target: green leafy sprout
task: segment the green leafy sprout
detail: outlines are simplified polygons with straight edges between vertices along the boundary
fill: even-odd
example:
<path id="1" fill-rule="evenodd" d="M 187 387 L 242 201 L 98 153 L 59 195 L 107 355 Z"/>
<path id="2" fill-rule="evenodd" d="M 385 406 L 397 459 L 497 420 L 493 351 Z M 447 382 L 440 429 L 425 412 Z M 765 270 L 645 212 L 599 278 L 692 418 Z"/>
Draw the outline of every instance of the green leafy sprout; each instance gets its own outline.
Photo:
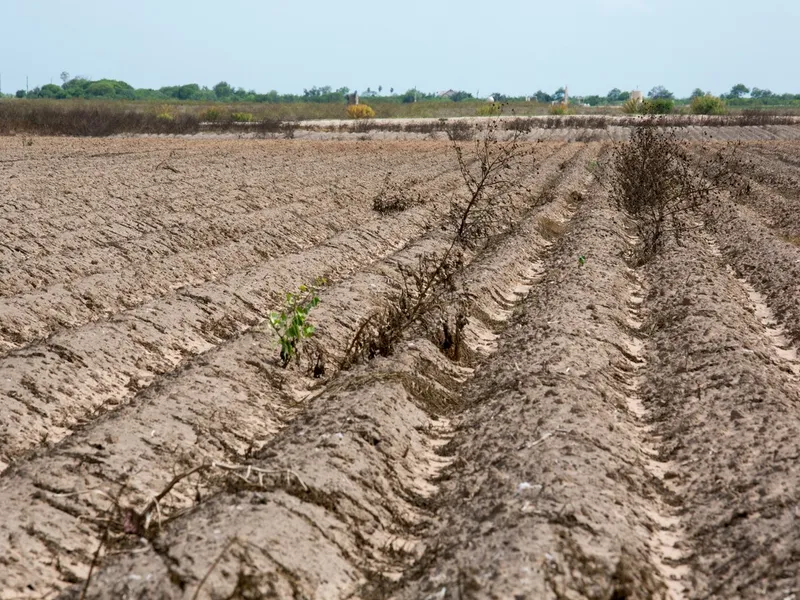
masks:
<path id="1" fill-rule="evenodd" d="M 309 312 L 320 303 L 316 286 L 301 285 L 298 293 L 287 292 L 283 308 L 278 312 L 272 312 L 269 316 L 269 324 L 278 336 L 280 345 L 280 358 L 284 369 L 297 354 L 299 344 L 304 340 L 312 337 L 316 328 L 308 322 Z M 324 285 L 324 280 L 318 280 L 318 285 Z"/>

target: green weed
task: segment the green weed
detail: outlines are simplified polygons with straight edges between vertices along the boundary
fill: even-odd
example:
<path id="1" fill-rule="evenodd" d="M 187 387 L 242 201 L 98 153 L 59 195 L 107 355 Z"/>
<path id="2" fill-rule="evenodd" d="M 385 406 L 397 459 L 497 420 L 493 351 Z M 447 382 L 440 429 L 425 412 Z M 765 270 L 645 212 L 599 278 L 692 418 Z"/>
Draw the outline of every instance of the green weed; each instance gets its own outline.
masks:
<path id="1" fill-rule="evenodd" d="M 299 344 L 304 340 L 312 337 L 316 328 L 308 322 L 309 312 L 320 303 L 316 287 L 301 285 L 298 293 L 287 293 L 282 310 L 270 313 L 268 322 L 279 338 L 280 350 L 280 358 L 284 369 L 297 354 Z"/>

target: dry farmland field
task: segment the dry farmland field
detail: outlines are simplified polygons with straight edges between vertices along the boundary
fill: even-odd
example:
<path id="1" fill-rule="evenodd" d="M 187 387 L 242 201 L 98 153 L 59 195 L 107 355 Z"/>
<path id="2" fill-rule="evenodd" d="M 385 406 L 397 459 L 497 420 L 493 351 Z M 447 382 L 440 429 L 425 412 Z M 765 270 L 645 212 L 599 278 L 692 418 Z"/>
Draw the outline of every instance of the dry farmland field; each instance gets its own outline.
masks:
<path id="1" fill-rule="evenodd" d="M 464 174 L 482 177 L 474 142 L 463 141 L 463 174 L 451 143 L 440 136 L 331 136 L 339 139 L 222 139 L 211 136 L 90 139 L 0 136 L 0 599 L 39 598 L 550 599 L 800 598 L 800 260 L 800 126 L 717 128 L 710 142 L 700 126 L 682 129 L 691 168 L 737 141 L 736 175 L 747 191 L 723 187 L 691 214 L 679 239 L 668 235 L 654 259 L 637 260 L 638 234 L 632 218 L 616 205 L 603 175 L 624 132 L 549 131 L 525 135 L 509 169 L 479 198 L 468 238 L 453 237 L 472 195 Z M 284 369 L 269 318 L 291 292 L 317 281 L 319 302 L 308 316 L 316 330 Z M 357 332 L 382 333 L 410 305 L 425 305 L 392 338 L 353 345 Z"/>

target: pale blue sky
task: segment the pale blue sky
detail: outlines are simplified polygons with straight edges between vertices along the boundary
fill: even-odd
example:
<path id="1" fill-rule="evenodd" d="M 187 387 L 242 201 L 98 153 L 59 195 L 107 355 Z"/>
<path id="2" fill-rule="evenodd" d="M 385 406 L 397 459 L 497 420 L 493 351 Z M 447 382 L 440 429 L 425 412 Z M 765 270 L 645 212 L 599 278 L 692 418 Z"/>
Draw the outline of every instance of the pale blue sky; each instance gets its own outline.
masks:
<path id="1" fill-rule="evenodd" d="M 518 95 L 542 89 L 550 93 L 567 83 L 572 94 L 605 93 L 612 88 L 647 90 L 660 83 L 680 96 L 686 96 L 697 86 L 720 94 L 739 82 L 777 92 L 800 92 L 800 0 L 548 0 L 544 2 L 513 0 L 394 0 L 285 1 L 223 0 L 0 0 L 0 69 L 3 93 L 23 88 L 28 74 L 31 87 L 58 80 L 62 70 L 92 78 L 122 79 L 139 88 L 191 83 L 211 86 L 221 80 L 249 89 L 297 93 L 314 85 L 346 86 L 362 91 L 368 86 L 401 91 L 415 86 L 428 92 L 452 88 L 487 94 L 494 92 Z"/>

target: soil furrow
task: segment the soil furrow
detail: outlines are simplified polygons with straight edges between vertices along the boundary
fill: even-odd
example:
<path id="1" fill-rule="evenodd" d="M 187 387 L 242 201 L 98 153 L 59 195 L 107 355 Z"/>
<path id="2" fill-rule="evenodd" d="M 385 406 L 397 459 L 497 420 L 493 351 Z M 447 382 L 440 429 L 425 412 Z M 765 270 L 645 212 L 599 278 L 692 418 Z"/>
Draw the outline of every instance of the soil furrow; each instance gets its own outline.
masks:
<path id="1" fill-rule="evenodd" d="M 794 346 L 800 345 L 800 247 L 777 237 L 773 231 L 762 224 L 750 208 L 723 199 L 719 204 L 708 208 L 708 217 L 722 252 L 737 273 L 745 278 L 764 297 L 778 319 L 785 324 L 787 335 Z"/>
<path id="2" fill-rule="evenodd" d="M 192 593 L 207 567 L 230 541 L 211 532 L 221 527 L 239 538 L 244 548 L 268 548 L 283 559 L 281 571 L 271 561 L 257 558 L 242 567 L 272 579 L 271 584 L 285 591 L 297 585 L 307 596 L 323 598 L 346 597 L 362 588 L 366 577 L 371 590 L 385 585 L 421 553 L 417 532 L 430 518 L 425 499 L 435 491 L 434 477 L 449 460 L 436 454 L 436 449 L 449 439 L 449 428 L 440 411 L 449 405 L 461 381 L 470 372 L 449 363 L 428 340 L 421 339 L 409 344 L 396 358 L 379 360 L 343 375 L 273 441 L 260 450 L 257 467 L 291 470 L 288 481 L 278 481 L 252 493 L 224 494 L 202 505 L 195 513 L 172 526 L 158 545 L 169 557 L 166 563 L 155 560 L 156 548 L 147 555 L 126 557 L 99 576 L 100 590 L 113 581 L 111 596 L 127 589 L 131 593 L 146 595 L 156 589 L 170 597 L 182 597 L 175 580 L 185 581 Z M 530 285 L 527 260 L 510 267 L 508 260 L 512 250 L 532 259 L 546 246 L 538 224 L 542 216 L 557 220 L 567 199 L 564 193 L 556 204 L 535 210 L 499 248 L 468 268 L 468 278 L 476 283 L 475 298 L 482 312 L 494 312 L 491 290 L 498 289 L 508 297 L 522 298 L 521 285 Z M 222 561 L 227 567 L 213 572 L 204 588 L 204 596 L 232 586 L 230 565 L 242 559 L 231 552 Z M 135 582 L 118 575 L 123 572 L 137 575 Z M 571 170 L 576 177 L 583 169 Z"/>
<path id="3" fill-rule="evenodd" d="M 522 313 L 504 338 L 498 353 L 477 372 L 465 395 L 474 408 L 461 422 L 451 448 L 457 458 L 439 501 L 441 526 L 435 534 L 438 544 L 422 562 L 423 569 L 410 575 L 402 597 L 460 598 L 466 593 L 482 597 L 594 597 L 665 598 L 668 592 L 651 549 L 651 532 L 659 528 L 652 514 L 655 490 L 636 431 L 639 426 L 627 403 L 633 370 L 628 357 L 635 353 L 619 346 L 636 333 L 626 322 L 629 282 L 626 276 L 624 222 L 601 195 L 581 203 L 572 226 L 552 251 L 541 282 L 522 307 Z"/>
<path id="4" fill-rule="evenodd" d="M 34 346 L 12 353 L 0 362 L 0 370 L 5 370 L 6 376 L 0 384 L 9 401 L 0 406 L 0 415 L 8 415 L 7 423 L 16 421 L 15 429 L 6 428 L 7 434 L 0 442 L 6 463 L 35 444 L 44 434 L 51 443 L 63 437 L 75 423 L 98 409 L 109 410 L 125 402 L 135 393 L 149 386 L 156 377 L 174 371 L 189 358 L 206 352 L 237 333 L 257 323 L 283 292 L 320 277 L 333 280 L 354 272 L 367 255 L 376 261 L 398 249 L 423 232 L 436 218 L 447 199 L 439 198 L 438 202 L 412 209 L 399 216 L 378 219 L 307 251 L 263 264 L 249 272 L 230 277 L 227 281 L 185 288 L 174 295 L 124 314 L 107 323 L 98 323 L 53 336 L 46 345 Z M 37 380 L 36 390 L 25 384 L 25 377 Z"/>
<path id="5" fill-rule="evenodd" d="M 179 374 L 178 379 L 169 379 L 141 397 L 131 408 L 99 422 L 82 434 L 70 438 L 55 451 L 63 457 L 43 458 L 40 466 L 22 465 L 17 473 L 9 476 L 16 483 L 8 485 L 8 494 L 3 503 L 8 506 L 24 506 L 31 501 L 27 486 L 22 484 L 32 471 L 37 473 L 37 480 L 57 480 L 68 469 L 81 477 L 71 489 L 75 490 L 100 485 L 109 477 L 113 482 L 124 476 L 126 456 L 145 458 L 152 467 L 148 472 L 136 474 L 129 483 L 132 504 L 146 502 L 148 490 L 157 490 L 169 476 L 169 469 L 211 458 L 222 460 L 234 458 L 250 444 L 257 448 L 276 430 L 276 424 L 286 420 L 282 413 L 296 411 L 292 389 L 297 383 L 274 367 L 270 358 L 275 352 L 270 340 L 247 334 L 232 348 L 210 354 L 198 367 Z M 331 289 L 333 297 L 323 301 L 318 316 L 320 320 L 319 334 L 333 349 L 343 344 L 352 331 L 343 333 L 340 327 L 328 330 L 326 313 L 359 315 L 363 310 L 345 297 L 338 301 L 338 293 Z M 90 495 L 81 502 L 89 502 L 95 512 L 102 511 L 102 499 Z M 62 523 L 61 536 L 68 537 L 78 535 L 70 523 Z M 369 275 L 359 285 L 359 291 L 371 280 Z M 341 286 L 352 286 L 355 280 L 350 279 Z M 276 396 L 275 386 L 285 390 Z M 240 365 L 246 360 L 248 374 Z M 42 516 L 38 522 L 53 523 Z M 197 396 L 206 399 L 200 405 L 196 400 Z M 169 402 L 166 419 L 164 400 Z M 351 331 L 358 323 L 353 316 Z M 121 430 L 127 431 L 125 436 L 117 434 Z M 416 251 L 409 247 L 404 253 Z M 178 417 L 182 411 L 187 417 Z"/>
<path id="6" fill-rule="evenodd" d="M 74 217 L 80 226 L 77 230 L 59 221 L 59 215 L 49 214 L 44 222 L 26 221 L 36 229 L 35 241 L 47 252 L 34 261 L 30 254 L 19 260 L 9 259 L 2 261 L 12 274 L 17 270 L 29 273 L 27 281 L 5 281 L 0 291 L 4 295 L 24 292 L 34 285 L 38 287 L 71 281 L 74 277 L 104 272 L 129 263 L 152 258 L 152 246 L 154 242 L 167 243 L 167 257 L 180 250 L 196 250 L 212 248 L 227 238 L 236 238 L 255 232 L 260 221 L 280 216 L 280 212 L 301 209 L 303 214 L 312 215 L 326 207 L 325 200 L 341 205 L 351 201 L 353 197 L 374 196 L 381 181 L 373 163 L 372 169 L 361 168 L 358 178 L 338 175 L 338 180 L 319 183 L 320 173 L 303 182 L 299 174 L 288 173 L 284 175 L 291 186 L 273 184 L 248 188 L 241 183 L 232 188 L 233 198 L 218 198 L 223 205 L 212 210 L 195 191 L 188 207 L 175 206 L 174 201 L 149 197 L 144 211 L 134 211 L 129 207 L 118 207 L 103 220 L 91 215 L 78 215 Z M 437 163 L 446 163 L 450 160 L 443 151 L 436 162 L 422 162 L 417 165 L 397 164 L 401 172 L 412 166 L 429 183 L 441 169 Z M 10 226 L 4 233 L 11 239 L 21 240 Z M 64 264 L 70 264 L 70 273 L 60 272 Z M 43 226 L 52 228 L 52 236 L 41 230 Z M 455 174 L 451 168 L 447 174 L 452 178 Z"/>
<path id="7" fill-rule="evenodd" d="M 674 550 L 686 571 L 681 581 L 686 598 L 762 598 L 787 593 L 796 583 L 798 543 L 794 497 L 800 483 L 800 469 L 791 457 L 800 455 L 800 391 L 790 363 L 776 351 L 773 336 L 761 321 L 747 287 L 740 284 L 712 246 L 692 236 L 671 247 L 648 268 L 649 279 L 654 282 L 644 305 L 649 315 L 644 327 L 651 335 L 652 351 L 643 396 L 659 440 L 659 460 L 665 461 L 664 488 L 679 517 L 686 542 Z"/>
<path id="8" fill-rule="evenodd" d="M 102 406 L 123 402 L 134 391 L 147 387 L 156 375 L 173 371 L 189 356 L 205 353 L 222 341 L 257 323 L 274 303 L 272 296 L 312 281 L 317 277 L 340 278 L 362 265 L 366 256 L 375 261 L 394 251 L 422 232 L 433 213 L 434 207 L 422 207 L 399 216 L 370 221 L 362 228 L 339 235 L 328 243 L 273 261 L 219 283 L 211 282 L 196 288 L 189 286 L 171 296 L 121 315 L 113 321 L 92 324 L 52 336 L 46 343 L 14 352 L 0 360 L 0 390 L 7 399 L 0 407 L 0 419 L 4 424 L 0 449 L 5 461 L 30 447 L 42 434 L 49 434 L 51 442 L 61 438 L 76 421 Z M 48 414 L 48 419 L 38 418 L 23 406 L 24 402 L 33 403 Z M 24 377 L 33 378 L 42 392 L 35 394 L 21 382 Z M 262 306 L 262 312 L 254 314 L 250 306 Z M 64 348 L 69 352 L 53 352 L 53 346 Z M 249 307 L 236 296 L 248 299 Z"/>

